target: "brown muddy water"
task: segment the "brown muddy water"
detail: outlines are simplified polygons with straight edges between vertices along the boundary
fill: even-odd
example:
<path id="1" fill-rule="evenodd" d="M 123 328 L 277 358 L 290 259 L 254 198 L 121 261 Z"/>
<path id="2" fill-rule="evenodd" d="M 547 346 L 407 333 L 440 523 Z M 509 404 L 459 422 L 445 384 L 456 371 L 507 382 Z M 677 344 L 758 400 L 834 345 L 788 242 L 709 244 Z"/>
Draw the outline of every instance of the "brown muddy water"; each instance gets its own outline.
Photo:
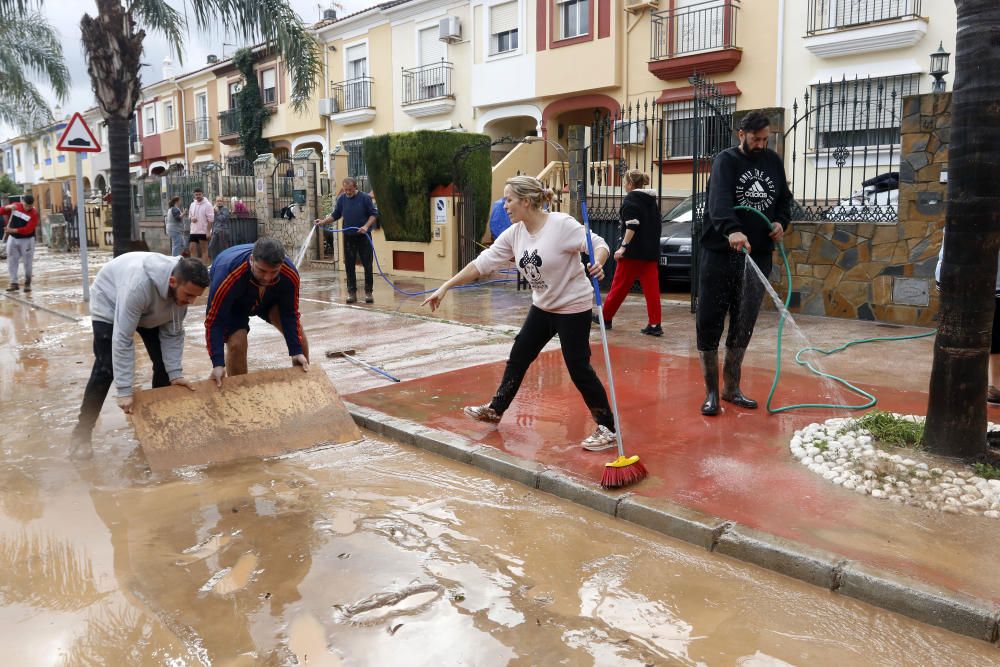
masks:
<path id="1" fill-rule="evenodd" d="M 0 667 L 84 665 L 311 665 L 623 665 L 1000 665 L 997 649 L 687 545 L 413 448 L 369 439 L 351 445 L 320 448 L 282 458 L 151 475 L 123 416 L 109 399 L 98 425 L 94 459 L 79 465 L 68 460 L 68 439 L 92 359 L 89 324 L 0 301 Z M 185 361 L 196 378 L 209 373 L 198 329 L 201 308 L 192 310 Z M 72 308 L 72 288 L 49 287 L 46 303 L 80 317 L 86 308 Z M 149 384 L 149 366 L 140 350 L 138 381 Z M 279 346 L 272 345 L 273 362 L 284 363 Z"/>

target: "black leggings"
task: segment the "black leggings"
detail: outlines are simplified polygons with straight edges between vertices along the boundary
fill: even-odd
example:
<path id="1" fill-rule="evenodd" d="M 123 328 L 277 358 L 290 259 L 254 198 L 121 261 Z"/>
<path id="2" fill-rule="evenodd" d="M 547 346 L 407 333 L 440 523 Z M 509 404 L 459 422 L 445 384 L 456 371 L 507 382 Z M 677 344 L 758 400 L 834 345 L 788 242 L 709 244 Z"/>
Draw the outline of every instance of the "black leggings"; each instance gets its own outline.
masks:
<path id="1" fill-rule="evenodd" d="M 114 379 L 112 352 L 113 324 L 92 320 L 94 337 L 93 348 L 95 359 L 91 374 L 85 390 L 76 432 L 82 434 L 89 435 L 92 431 Z M 168 386 L 170 382 L 162 357 L 158 328 L 136 328 L 153 364 L 153 388 Z"/>
<path id="2" fill-rule="evenodd" d="M 746 348 L 750 341 L 759 312 L 764 291 L 764 287 L 756 276 L 749 276 L 745 281 L 745 273 L 752 273 L 745 264 L 747 256 L 741 252 L 729 251 L 721 252 L 703 249 L 700 256 L 699 287 L 696 318 L 697 350 L 707 352 L 717 350 L 724 329 L 726 314 L 730 315 L 726 346 L 730 348 Z M 749 256 L 765 276 L 769 276 L 772 263 L 771 256 L 754 256 Z"/>
<path id="3" fill-rule="evenodd" d="M 503 377 L 490 406 L 499 414 L 503 414 L 513 401 L 529 367 L 544 347 L 555 335 L 559 336 L 562 354 L 571 378 L 587 405 L 596 423 L 615 431 L 614 419 L 605 389 L 590 363 L 591 352 L 589 338 L 592 314 L 590 310 L 574 314 L 554 314 L 532 306 L 516 338 L 508 359 Z"/>

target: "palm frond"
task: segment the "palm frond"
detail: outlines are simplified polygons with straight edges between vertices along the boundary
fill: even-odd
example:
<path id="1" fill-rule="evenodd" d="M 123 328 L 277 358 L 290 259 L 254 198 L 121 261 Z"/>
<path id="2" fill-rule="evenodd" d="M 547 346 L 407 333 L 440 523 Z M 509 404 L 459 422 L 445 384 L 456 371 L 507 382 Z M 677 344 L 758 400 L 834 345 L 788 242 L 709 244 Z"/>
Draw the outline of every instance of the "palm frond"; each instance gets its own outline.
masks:
<path id="1" fill-rule="evenodd" d="M 5 21 L 25 13 L 33 9 L 38 8 L 43 4 L 43 0 L 0 0 L 0 16 L 4 17 Z"/>
<path id="2" fill-rule="evenodd" d="M 0 90 L 4 90 L 4 96 L 9 100 L 17 100 L 17 104 L 0 104 L 0 122 L 13 126 L 23 133 L 29 134 L 40 128 L 52 123 L 54 119 L 46 98 L 32 82 L 15 73 L 0 71 Z"/>
<path id="3" fill-rule="evenodd" d="M 17 63 L 28 72 L 46 80 L 53 89 L 60 102 L 68 97 L 70 85 L 70 74 L 64 58 L 60 37 L 54 28 L 49 24 L 44 16 L 36 13 L 26 13 L 16 23 L 10 24 L 5 32 L 17 31 L 16 38 L 12 33 L 9 38 L 0 38 L 4 44 L 17 44 L 17 47 L 8 49 L 12 55 L 10 65 Z"/>
<path id="4" fill-rule="evenodd" d="M 138 25 L 144 29 L 162 34 L 166 38 L 171 50 L 177 58 L 179 63 L 183 63 L 183 36 L 187 26 L 183 15 L 164 0 L 135 0 L 129 4 L 128 12 Z"/>
<path id="5" fill-rule="evenodd" d="M 230 33 L 248 43 L 262 43 L 276 48 L 285 62 L 292 84 L 290 99 L 293 108 L 299 111 L 304 109 L 319 83 L 322 66 L 319 45 L 315 39 L 306 29 L 301 19 L 291 7 L 288 0 L 186 0 L 191 8 L 198 29 L 207 30 L 221 22 Z"/>

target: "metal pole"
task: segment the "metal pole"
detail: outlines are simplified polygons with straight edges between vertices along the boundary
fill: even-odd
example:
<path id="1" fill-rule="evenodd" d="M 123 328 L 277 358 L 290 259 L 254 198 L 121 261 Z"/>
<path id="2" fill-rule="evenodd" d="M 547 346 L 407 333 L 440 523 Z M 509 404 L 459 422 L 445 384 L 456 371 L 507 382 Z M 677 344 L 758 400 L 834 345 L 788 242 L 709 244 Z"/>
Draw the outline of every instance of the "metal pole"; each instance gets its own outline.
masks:
<path id="1" fill-rule="evenodd" d="M 82 152 L 76 152 L 76 214 L 79 233 L 79 241 L 82 281 L 83 300 L 89 303 L 89 285 L 87 251 L 87 241 L 83 189 L 82 166 Z"/>

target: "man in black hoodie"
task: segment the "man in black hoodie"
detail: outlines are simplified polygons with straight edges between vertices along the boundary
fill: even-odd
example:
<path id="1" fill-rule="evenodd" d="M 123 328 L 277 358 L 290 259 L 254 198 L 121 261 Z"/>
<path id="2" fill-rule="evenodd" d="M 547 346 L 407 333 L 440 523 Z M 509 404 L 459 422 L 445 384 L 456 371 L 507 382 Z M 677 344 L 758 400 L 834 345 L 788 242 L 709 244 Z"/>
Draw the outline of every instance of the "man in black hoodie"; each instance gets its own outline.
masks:
<path id="1" fill-rule="evenodd" d="M 760 308 L 764 287 L 755 277 L 746 278 L 746 257 L 754 262 L 765 277 L 771 273 L 773 245 L 781 239 L 790 222 L 791 197 L 781 156 L 767 148 L 770 132 L 768 116 L 753 110 L 742 119 L 738 133 L 740 144 L 718 154 L 714 160 L 709 183 L 701 244 L 699 287 L 696 321 L 697 341 L 706 388 L 706 398 L 701 408 L 702 415 L 717 415 L 719 408 L 718 347 L 728 312 L 729 318 L 722 399 L 743 408 L 756 409 L 757 402 L 743 395 L 740 389 L 741 367 Z M 733 209 L 737 206 L 748 206 L 759 211 L 774 223 L 771 228 L 755 213 Z"/>

